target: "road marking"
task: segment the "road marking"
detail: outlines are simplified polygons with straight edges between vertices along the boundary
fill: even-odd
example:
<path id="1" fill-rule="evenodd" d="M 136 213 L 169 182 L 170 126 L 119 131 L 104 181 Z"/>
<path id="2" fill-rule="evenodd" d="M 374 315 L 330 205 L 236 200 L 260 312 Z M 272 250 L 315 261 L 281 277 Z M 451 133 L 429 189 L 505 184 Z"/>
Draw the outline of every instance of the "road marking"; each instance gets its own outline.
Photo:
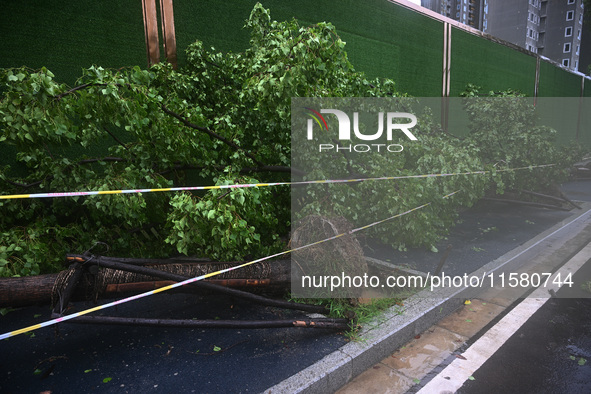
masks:
<path id="1" fill-rule="evenodd" d="M 549 298 L 548 292 L 552 290 L 557 292 L 561 286 L 550 282 L 547 287 L 539 287 L 529 297 L 525 299 L 480 338 L 462 354 L 466 360 L 457 358 L 421 389 L 418 393 L 422 394 L 445 393 L 453 393 L 460 389 L 465 382 L 540 308 L 544 305 Z M 573 274 L 591 258 L 591 242 L 560 268 L 557 272 L 564 279 L 569 273 Z"/>

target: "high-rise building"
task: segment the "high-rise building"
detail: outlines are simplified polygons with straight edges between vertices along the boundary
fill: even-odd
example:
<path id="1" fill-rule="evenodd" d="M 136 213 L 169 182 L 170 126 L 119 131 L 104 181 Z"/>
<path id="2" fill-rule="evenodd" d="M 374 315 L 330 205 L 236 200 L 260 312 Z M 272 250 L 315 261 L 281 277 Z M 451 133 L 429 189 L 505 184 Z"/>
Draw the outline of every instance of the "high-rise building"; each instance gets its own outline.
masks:
<path id="1" fill-rule="evenodd" d="M 421 5 L 450 18 L 480 30 L 491 35 L 512 43 L 532 52 L 537 53 L 563 65 L 572 70 L 578 70 L 581 51 L 581 40 L 583 32 L 583 0 L 422 0 Z"/>
<path id="2" fill-rule="evenodd" d="M 488 4 L 488 0 L 421 0 L 421 6 L 424 7 L 479 30 L 484 30 L 486 27 L 486 16 Z"/>
<path id="3" fill-rule="evenodd" d="M 578 69 L 581 51 L 580 50 L 583 28 L 583 5 L 582 0 L 566 0 L 562 1 L 551 0 L 542 2 L 542 13 L 546 20 L 541 32 L 543 36 L 538 46 L 538 52 L 543 55 L 552 59 L 558 60 L 561 64 L 574 70 Z"/>
<path id="4" fill-rule="evenodd" d="M 553 60 L 573 70 L 578 70 L 583 23 L 583 5 L 582 0 L 496 0 L 490 2 L 488 30 L 483 30 L 492 35 L 513 43 L 533 52 L 537 53 Z"/>

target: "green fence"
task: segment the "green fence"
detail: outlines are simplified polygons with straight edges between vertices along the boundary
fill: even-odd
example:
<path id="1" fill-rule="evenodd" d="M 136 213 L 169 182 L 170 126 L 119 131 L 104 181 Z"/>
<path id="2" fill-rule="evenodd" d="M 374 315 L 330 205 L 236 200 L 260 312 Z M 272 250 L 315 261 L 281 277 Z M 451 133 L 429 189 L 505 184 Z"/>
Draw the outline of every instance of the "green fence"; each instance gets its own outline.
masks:
<path id="1" fill-rule="evenodd" d="M 542 61 L 540 65 L 539 95 L 543 97 L 581 97 L 581 91 L 582 77 L 564 70 L 546 61 Z"/>
<path id="2" fill-rule="evenodd" d="M 0 47 L 0 67 L 4 68 L 25 66 L 36 69 L 45 66 L 55 73 L 57 80 L 72 84 L 81 74 L 81 69 L 95 64 L 111 68 L 146 64 L 146 56 L 141 2 L 137 1 L 89 0 L 63 1 L 28 0 L 26 1 L 2 1 L 2 10 L 0 14 L 0 36 L 2 40 Z"/>
<path id="3" fill-rule="evenodd" d="M 451 62 L 451 87 L 450 96 L 458 96 L 466 87 L 469 82 L 481 86 L 483 91 L 497 91 L 510 89 L 517 89 L 530 96 L 534 96 L 536 73 L 536 58 L 522 52 L 455 28 L 452 31 L 451 47 L 452 51 Z"/>
<path id="4" fill-rule="evenodd" d="M 35 69 L 45 66 L 54 72 L 58 80 L 73 84 L 83 68 L 94 64 L 114 68 L 146 64 L 141 1 L 90 0 L 64 1 L 29 0 L 25 2 L 5 1 L 0 16 L 0 31 L 3 41 L 0 51 L 0 67 L 16 67 L 25 65 Z M 263 6 L 270 9 L 272 18 L 278 20 L 296 18 L 303 26 L 322 21 L 333 22 L 344 41 L 351 61 L 357 69 L 372 77 L 387 77 L 396 81 L 399 90 L 419 97 L 434 97 L 442 95 L 445 21 L 432 18 L 386 0 L 301 0 L 297 1 L 263 0 Z M 450 96 L 457 96 L 470 83 L 481 86 L 484 91 L 512 88 L 533 96 L 538 79 L 538 95 L 542 97 L 580 97 L 582 76 L 570 73 L 549 62 L 540 61 L 539 74 L 536 79 L 536 56 L 454 27 L 451 36 Z M 185 62 L 184 49 L 197 38 L 221 51 L 241 51 L 248 46 L 248 32 L 243 29 L 244 22 L 255 4 L 254 0 L 227 1 L 213 0 L 179 1 L 174 2 L 175 23 L 180 67 Z M 584 97 L 591 95 L 591 82 L 586 81 Z"/>
<path id="5" fill-rule="evenodd" d="M 584 92 L 583 96 L 586 97 L 591 97 L 591 79 L 585 79 L 584 82 Z"/>

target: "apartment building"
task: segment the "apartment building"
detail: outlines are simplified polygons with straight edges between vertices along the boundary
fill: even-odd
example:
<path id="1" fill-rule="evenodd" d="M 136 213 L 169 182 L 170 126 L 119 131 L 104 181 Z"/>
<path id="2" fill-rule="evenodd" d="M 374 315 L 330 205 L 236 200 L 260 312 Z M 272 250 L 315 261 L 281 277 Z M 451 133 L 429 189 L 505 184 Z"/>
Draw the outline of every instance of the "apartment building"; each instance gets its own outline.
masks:
<path id="1" fill-rule="evenodd" d="M 564 66 L 577 71 L 579 65 L 580 51 L 583 28 L 583 5 L 582 0 L 547 0 L 542 2 L 540 11 L 542 18 L 539 29 L 541 37 L 538 42 L 538 53 L 559 62 Z"/>
<path id="2" fill-rule="evenodd" d="M 484 30 L 487 25 L 487 16 L 488 0 L 421 0 L 421 6 L 436 12 L 479 30 Z"/>
<path id="3" fill-rule="evenodd" d="M 581 51 L 581 40 L 583 32 L 583 0 L 422 0 L 421 5 L 441 14 L 494 36 L 517 45 L 527 50 L 553 60 L 574 71 L 578 70 Z"/>
<path id="4" fill-rule="evenodd" d="M 489 4 L 489 21 L 488 28 L 485 32 L 520 46 L 528 50 L 551 59 L 572 70 L 577 70 L 579 65 L 580 49 L 583 27 L 583 5 L 582 0 L 494 0 Z"/>

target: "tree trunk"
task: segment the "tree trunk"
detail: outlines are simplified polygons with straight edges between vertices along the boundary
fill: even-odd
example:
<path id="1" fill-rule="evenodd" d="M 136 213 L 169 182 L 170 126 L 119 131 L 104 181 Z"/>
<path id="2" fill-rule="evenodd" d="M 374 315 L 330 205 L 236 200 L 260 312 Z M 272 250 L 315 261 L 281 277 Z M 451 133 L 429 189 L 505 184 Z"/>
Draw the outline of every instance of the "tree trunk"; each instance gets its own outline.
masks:
<path id="1" fill-rule="evenodd" d="M 144 292 L 171 284 L 172 282 L 149 276 L 105 268 L 101 268 L 96 272 L 85 272 L 74 292 L 72 300 L 118 297 L 124 294 Z M 67 285 L 70 270 L 65 270 L 59 273 L 15 278 L 0 278 L 0 307 L 18 307 L 36 304 L 50 304 Z M 290 288 L 290 260 L 277 260 L 247 267 L 205 280 L 207 282 L 218 284 L 224 286 L 252 290 L 256 289 L 266 293 L 278 293 Z M 188 262 L 180 260 L 158 260 L 156 264 L 152 264 L 144 259 L 137 263 L 147 267 L 167 272 L 190 277 L 194 277 L 239 263 L 223 262 Z M 194 289 L 181 287 L 178 291 L 194 291 Z M 134 263 L 129 259 L 121 259 L 129 263 Z"/>

